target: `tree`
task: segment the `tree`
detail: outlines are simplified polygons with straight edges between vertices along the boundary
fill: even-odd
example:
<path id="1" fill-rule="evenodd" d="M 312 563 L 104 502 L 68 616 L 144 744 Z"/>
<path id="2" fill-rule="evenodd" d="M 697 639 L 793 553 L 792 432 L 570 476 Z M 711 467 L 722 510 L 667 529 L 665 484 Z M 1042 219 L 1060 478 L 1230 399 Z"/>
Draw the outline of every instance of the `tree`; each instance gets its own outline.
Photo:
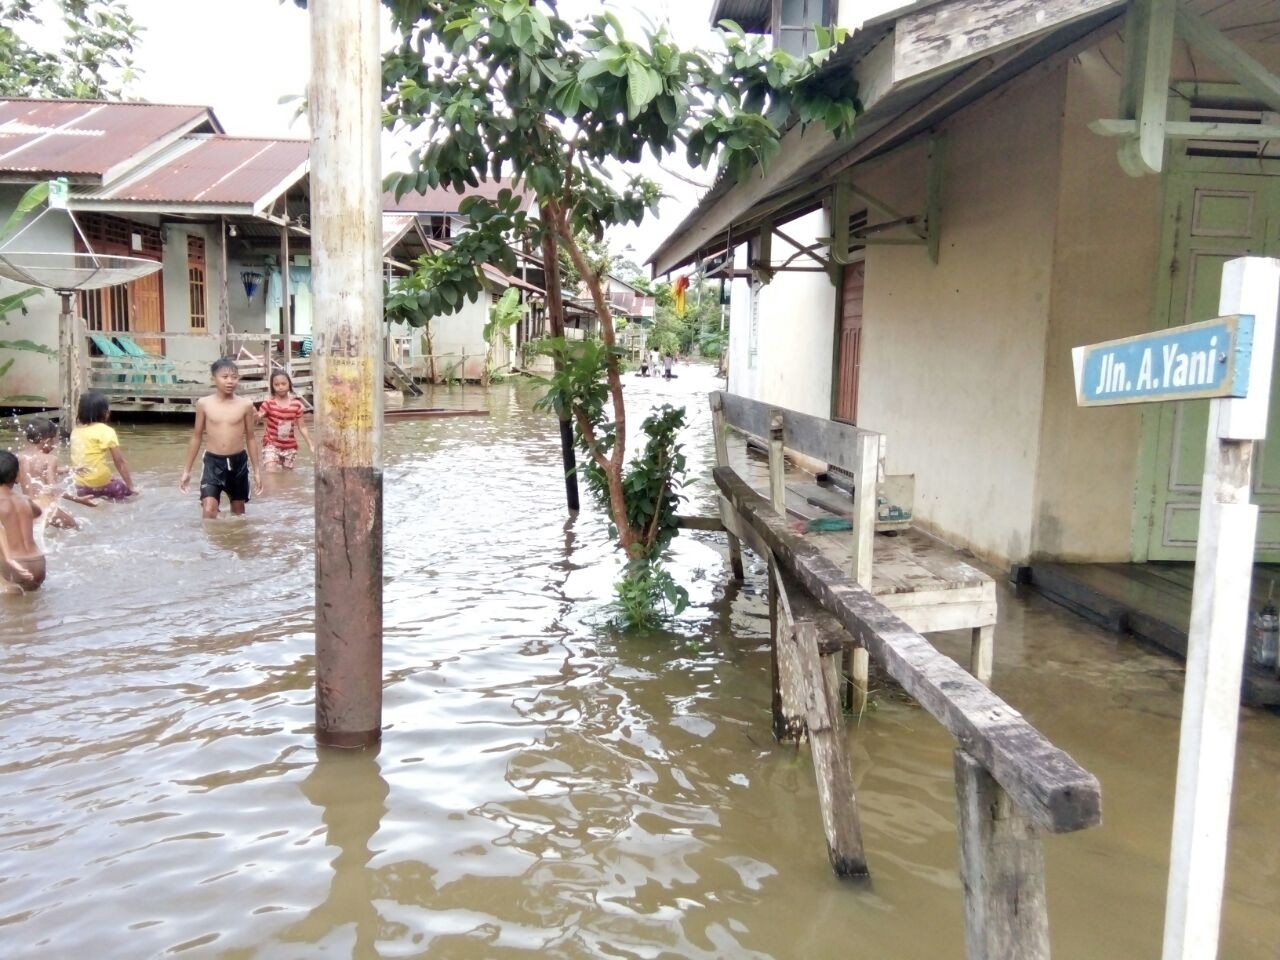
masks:
<path id="1" fill-rule="evenodd" d="M 680 50 L 663 27 L 637 41 L 627 37 L 616 16 L 604 12 L 575 27 L 559 17 L 549 0 L 385 0 L 402 43 L 383 59 L 388 123 L 418 133 L 410 171 L 386 178 L 397 196 L 442 185 L 460 191 L 486 177 L 510 176 L 537 197 L 537 218 L 522 212 L 517 197 L 505 189 L 492 201 L 473 196 L 459 204 L 471 227 L 448 250 L 422 258 L 416 266 L 422 279 L 418 306 L 424 314 L 449 313 L 483 293 L 482 262 L 514 270 L 513 244 L 549 244 L 566 255 L 589 291 L 602 330 L 599 343 L 553 340 L 548 348 L 559 362 L 545 402 L 573 419 L 579 445 L 589 459 L 585 472 L 607 505 L 620 546 L 634 562 L 653 562 L 674 529 L 672 455 L 665 458 L 666 477 L 654 486 L 636 473 L 652 464 L 627 465 L 625 411 L 613 317 L 586 239 L 602 240 L 606 227 L 638 222 L 660 197 L 658 186 L 636 175 L 615 182 L 617 162 L 634 164 L 646 150 L 661 158 L 683 147 L 690 162 L 704 167 L 714 160 L 738 175 L 776 155 L 784 123 L 821 121 L 837 136 L 852 130 L 858 107 L 848 80 L 832 80 L 817 70 L 837 34 L 821 30 L 824 51 L 799 60 L 725 22 L 719 54 Z"/>
<path id="2" fill-rule="evenodd" d="M 35 44 L 26 35 L 39 35 L 42 23 L 34 0 L 3 0 L 0 4 L 0 88 L 0 96 L 41 96 L 95 99 L 120 99 L 135 74 L 132 55 L 141 29 L 128 13 L 126 0 L 59 0 L 57 6 L 61 11 L 63 33 L 57 50 Z"/>

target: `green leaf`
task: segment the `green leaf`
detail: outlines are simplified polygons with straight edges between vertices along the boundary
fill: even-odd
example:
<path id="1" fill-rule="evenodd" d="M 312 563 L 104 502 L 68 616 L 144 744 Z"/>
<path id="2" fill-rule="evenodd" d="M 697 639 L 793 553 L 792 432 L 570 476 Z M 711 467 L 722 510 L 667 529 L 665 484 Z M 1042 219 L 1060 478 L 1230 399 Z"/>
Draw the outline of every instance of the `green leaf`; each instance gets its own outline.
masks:
<path id="1" fill-rule="evenodd" d="M 11 341 L 7 340 L 0 340 L 0 349 L 38 353 L 55 358 L 58 354 L 55 349 L 43 344 L 36 343 L 28 339 Z"/>
<path id="2" fill-rule="evenodd" d="M 627 61 L 627 83 L 628 115 L 633 119 L 651 101 L 656 93 L 655 85 L 651 82 L 650 72 L 640 61 L 633 59 Z"/>
<path id="3" fill-rule="evenodd" d="M 0 229 L 0 238 L 8 236 L 15 226 L 20 222 L 33 210 L 47 201 L 50 185 L 46 180 L 33 186 L 23 194 L 14 210 Z"/>

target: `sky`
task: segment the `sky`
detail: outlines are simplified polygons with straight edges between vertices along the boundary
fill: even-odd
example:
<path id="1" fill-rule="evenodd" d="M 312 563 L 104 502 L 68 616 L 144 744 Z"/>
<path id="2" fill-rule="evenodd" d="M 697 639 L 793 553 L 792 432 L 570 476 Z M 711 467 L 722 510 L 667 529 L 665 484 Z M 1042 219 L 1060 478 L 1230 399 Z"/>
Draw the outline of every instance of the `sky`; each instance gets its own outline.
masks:
<path id="1" fill-rule="evenodd" d="M 199 0 L 128 0 L 129 11 L 144 29 L 135 59 L 140 74 L 129 89 L 131 95 L 158 102 L 210 105 L 228 134 L 250 136 L 307 137 L 306 118 L 296 118 L 297 102 L 282 104 L 281 99 L 304 94 L 309 74 L 308 14 L 289 0 L 219 0 L 215 5 Z M 656 215 L 651 214 L 639 225 L 617 229 L 609 237 L 613 251 L 641 263 L 696 203 L 701 191 L 663 171 L 647 156 L 640 172 L 661 183 L 669 195 Z M 710 27 L 711 0 L 616 0 L 607 6 L 616 12 L 628 30 L 640 28 L 648 19 L 669 24 L 674 35 L 686 46 L 714 43 Z M 573 21 L 599 9 L 599 0 L 560 0 L 561 15 Z M 706 171 L 688 169 L 680 156 L 672 156 L 664 165 L 702 183 L 710 183 L 712 175 Z"/>

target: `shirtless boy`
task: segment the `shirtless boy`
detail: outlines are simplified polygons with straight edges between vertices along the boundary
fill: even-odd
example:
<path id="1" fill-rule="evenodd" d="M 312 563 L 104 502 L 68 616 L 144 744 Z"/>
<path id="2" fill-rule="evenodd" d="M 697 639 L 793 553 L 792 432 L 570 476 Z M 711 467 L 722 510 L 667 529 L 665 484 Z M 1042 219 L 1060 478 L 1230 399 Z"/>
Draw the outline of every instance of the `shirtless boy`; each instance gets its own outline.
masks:
<path id="1" fill-rule="evenodd" d="M 45 559 L 35 542 L 33 533 L 34 521 L 41 513 L 40 508 L 14 487 L 19 475 L 19 462 L 17 457 L 9 451 L 0 451 L 0 557 L 0 592 L 14 593 L 37 590 L 47 577 Z"/>
<path id="2" fill-rule="evenodd" d="M 250 495 L 250 467 L 252 467 L 252 493 L 260 495 L 262 487 L 259 454 L 255 433 L 255 412 L 252 402 L 235 394 L 239 381 L 239 371 L 234 361 L 224 357 L 210 365 L 215 392 L 197 401 L 193 435 L 188 445 L 186 461 L 178 485 L 183 494 L 188 491 L 191 469 L 203 441 L 205 449 L 200 495 L 203 516 L 210 520 L 218 515 L 222 492 L 227 494 L 233 514 L 243 514 Z"/>

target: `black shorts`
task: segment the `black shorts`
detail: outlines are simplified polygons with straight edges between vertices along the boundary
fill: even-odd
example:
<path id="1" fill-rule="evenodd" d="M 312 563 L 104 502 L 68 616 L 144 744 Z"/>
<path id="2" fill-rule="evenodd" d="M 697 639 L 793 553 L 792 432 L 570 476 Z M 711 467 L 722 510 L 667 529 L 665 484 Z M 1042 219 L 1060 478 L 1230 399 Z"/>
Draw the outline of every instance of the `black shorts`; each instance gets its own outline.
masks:
<path id="1" fill-rule="evenodd" d="M 246 450 L 232 455 L 218 455 L 208 452 L 204 453 L 204 464 L 199 497 L 219 500 L 224 490 L 231 502 L 249 502 L 251 488 L 248 456 Z"/>

